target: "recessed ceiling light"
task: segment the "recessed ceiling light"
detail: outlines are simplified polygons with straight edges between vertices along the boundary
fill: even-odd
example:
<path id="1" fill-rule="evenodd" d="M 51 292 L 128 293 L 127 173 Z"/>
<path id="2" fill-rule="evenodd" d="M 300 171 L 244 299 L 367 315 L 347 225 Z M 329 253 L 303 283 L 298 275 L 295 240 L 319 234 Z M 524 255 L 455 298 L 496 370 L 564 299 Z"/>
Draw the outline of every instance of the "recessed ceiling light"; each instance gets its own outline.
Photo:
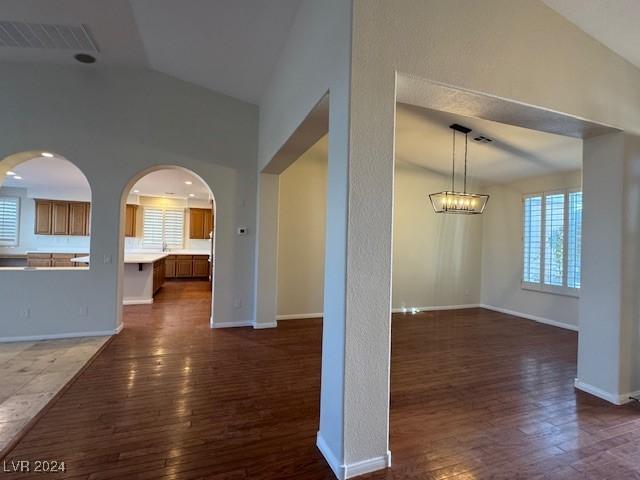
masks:
<path id="1" fill-rule="evenodd" d="M 51 158 L 55 156 L 52 153 L 48 152 L 43 152 L 40 154 L 44 157 Z"/>
<path id="2" fill-rule="evenodd" d="M 191 193 L 190 192 L 189 197 L 195 197 L 195 194 Z"/>
<path id="3" fill-rule="evenodd" d="M 135 193 L 139 193 L 140 191 L 136 189 L 132 191 Z"/>
<path id="4" fill-rule="evenodd" d="M 192 181 L 185 181 L 184 183 L 187 185 L 192 185 Z"/>
<path id="5" fill-rule="evenodd" d="M 11 171 L 7 171 L 6 174 L 8 176 L 15 176 L 16 174 L 15 172 Z"/>
<path id="6" fill-rule="evenodd" d="M 21 180 L 22 178 L 21 176 L 15 175 L 11 178 L 18 180 Z"/>

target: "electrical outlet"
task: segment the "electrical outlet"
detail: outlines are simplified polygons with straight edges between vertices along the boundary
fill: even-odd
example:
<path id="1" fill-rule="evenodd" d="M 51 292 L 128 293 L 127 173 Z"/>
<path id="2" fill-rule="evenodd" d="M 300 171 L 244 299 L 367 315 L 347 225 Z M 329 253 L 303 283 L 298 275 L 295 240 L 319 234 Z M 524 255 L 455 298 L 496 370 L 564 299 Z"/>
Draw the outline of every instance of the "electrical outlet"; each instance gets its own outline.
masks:
<path id="1" fill-rule="evenodd" d="M 241 308 L 242 306 L 242 301 L 238 299 L 236 299 L 234 303 L 234 307 L 237 309 Z"/>
<path id="2" fill-rule="evenodd" d="M 79 309 L 79 315 L 83 317 L 89 316 L 88 315 L 88 307 L 86 306 L 81 306 Z"/>
<path id="3" fill-rule="evenodd" d="M 104 262 L 102 263 L 107 264 L 111 264 L 112 262 L 112 256 L 109 254 L 105 254 L 103 258 Z"/>
<path id="4" fill-rule="evenodd" d="M 31 308 L 27 307 L 19 310 L 19 317 L 23 319 L 27 319 L 30 318 L 30 309 Z"/>

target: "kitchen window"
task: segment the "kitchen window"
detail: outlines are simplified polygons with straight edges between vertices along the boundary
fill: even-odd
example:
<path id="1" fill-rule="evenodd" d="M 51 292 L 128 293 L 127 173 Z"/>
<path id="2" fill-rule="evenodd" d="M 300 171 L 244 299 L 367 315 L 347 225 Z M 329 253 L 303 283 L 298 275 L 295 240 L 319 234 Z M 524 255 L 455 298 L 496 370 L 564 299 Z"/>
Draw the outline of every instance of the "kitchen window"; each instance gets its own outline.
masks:
<path id="1" fill-rule="evenodd" d="M 523 267 L 522 284 L 523 288 L 547 292 L 578 296 L 580 285 L 581 262 L 582 216 L 582 192 L 577 189 L 564 190 L 527 195 L 523 197 Z"/>
<path id="2" fill-rule="evenodd" d="M 10 197 L 0 196 L 0 246 L 18 246 L 19 219 L 19 199 L 16 197 Z"/>
<path id="3" fill-rule="evenodd" d="M 143 214 L 143 245 L 148 248 L 162 248 L 164 244 L 169 248 L 182 248 L 184 244 L 184 224 L 185 218 L 184 209 L 159 208 L 145 207 Z"/>

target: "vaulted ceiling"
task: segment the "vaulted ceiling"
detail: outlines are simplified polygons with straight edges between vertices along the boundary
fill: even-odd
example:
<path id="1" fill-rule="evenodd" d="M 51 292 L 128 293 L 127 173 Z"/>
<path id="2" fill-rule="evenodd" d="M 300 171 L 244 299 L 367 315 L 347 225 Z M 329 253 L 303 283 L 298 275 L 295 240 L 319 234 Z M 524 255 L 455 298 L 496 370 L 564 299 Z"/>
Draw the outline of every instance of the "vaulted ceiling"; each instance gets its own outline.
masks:
<path id="1" fill-rule="evenodd" d="M 96 68 L 115 66 L 152 69 L 251 103 L 258 103 L 268 81 L 295 17 L 300 0 L 1 0 L 0 5 L 0 61 L 57 63 L 75 65 L 79 68 Z M 640 2 L 636 0 L 542 0 L 550 7 L 611 49 L 640 68 L 640 27 Z M 98 48 L 96 65 L 79 65 L 72 57 L 79 51 L 73 48 L 28 48 L 29 41 L 5 22 L 28 22 L 26 33 L 30 37 L 29 28 L 38 28 L 32 24 L 85 27 Z M 17 37 L 22 47 L 12 44 L 11 35 Z"/>
<path id="2" fill-rule="evenodd" d="M 23 0 L 1 0 L 0 5 L 0 61 L 51 63 L 75 65 L 79 68 L 124 67 L 149 68 L 239 99 L 253 103 L 258 103 L 286 39 L 298 8 L 299 0 Z M 27 46 L 35 39 L 29 33 L 48 35 L 35 24 L 85 27 L 99 51 L 91 52 L 97 59 L 96 65 L 88 66 L 77 63 L 73 56 L 80 51 L 66 45 L 63 38 L 58 48 L 36 48 Z M 22 34 L 5 22 L 29 22 Z"/>

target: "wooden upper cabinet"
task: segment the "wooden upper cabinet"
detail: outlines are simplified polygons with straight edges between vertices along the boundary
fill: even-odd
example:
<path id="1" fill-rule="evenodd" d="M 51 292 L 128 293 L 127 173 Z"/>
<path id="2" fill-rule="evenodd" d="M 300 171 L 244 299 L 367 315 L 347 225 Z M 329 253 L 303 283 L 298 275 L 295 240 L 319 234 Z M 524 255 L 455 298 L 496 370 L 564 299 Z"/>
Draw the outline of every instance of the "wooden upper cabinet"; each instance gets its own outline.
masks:
<path id="1" fill-rule="evenodd" d="M 35 234 L 50 235 L 52 230 L 51 225 L 52 202 L 45 200 L 35 200 L 35 229 L 34 227 Z"/>
<path id="2" fill-rule="evenodd" d="M 52 202 L 52 218 L 51 222 L 52 228 L 52 235 L 69 235 L 69 202 Z"/>
<path id="3" fill-rule="evenodd" d="M 50 235 L 64 235 L 85 236 L 90 234 L 90 203 L 84 202 L 56 201 L 58 200 L 35 199 L 35 223 L 34 228 L 35 234 Z"/>
<path id="4" fill-rule="evenodd" d="M 125 237 L 136 237 L 136 223 L 137 209 L 137 205 L 127 204 L 125 211 Z"/>
<path id="5" fill-rule="evenodd" d="M 69 203 L 69 222 L 68 235 L 81 236 L 87 235 L 87 213 L 88 203 L 74 202 Z"/>
<path id="6" fill-rule="evenodd" d="M 212 219 L 212 209 L 193 208 L 189 208 L 190 216 L 190 239 L 208 239 L 211 231 Z"/>

